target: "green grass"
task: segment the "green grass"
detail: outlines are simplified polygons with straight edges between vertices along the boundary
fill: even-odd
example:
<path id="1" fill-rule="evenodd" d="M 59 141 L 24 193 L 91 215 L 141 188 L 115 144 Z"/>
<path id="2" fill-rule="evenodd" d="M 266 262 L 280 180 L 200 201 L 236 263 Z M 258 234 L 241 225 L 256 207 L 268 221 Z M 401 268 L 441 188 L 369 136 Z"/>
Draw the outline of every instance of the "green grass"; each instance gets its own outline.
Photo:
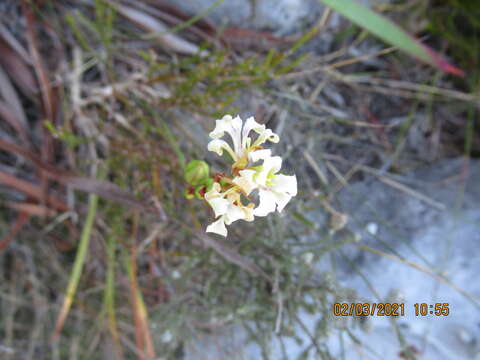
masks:
<path id="1" fill-rule="evenodd" d="M 472 93 L 478 93 L 480 89 L 480 43 L 479 39 L 480 33 L 480 8 L 476 2 L 471 0 L 464 1 L 450 0 L 433 1 L 433 7 L 429 12 L 427 16 L 429 20 L 428 32 L 444 38 L 448 41 L 448 52 L 451 57 L 466 70 L 467 76 L 463 79 L 458 79 L 457 84 Z M 466 156 L 471 156 L 476 157 L 480 156 L 480 148 L 478 144 L 474 147 L 474 138 L 478 138 L 480 131 L 479 113 L 478 108 L 472 105 L 465 108 L 467 116 L 467 125 L 465 128 L 465 133 L 464 152 Z"/>

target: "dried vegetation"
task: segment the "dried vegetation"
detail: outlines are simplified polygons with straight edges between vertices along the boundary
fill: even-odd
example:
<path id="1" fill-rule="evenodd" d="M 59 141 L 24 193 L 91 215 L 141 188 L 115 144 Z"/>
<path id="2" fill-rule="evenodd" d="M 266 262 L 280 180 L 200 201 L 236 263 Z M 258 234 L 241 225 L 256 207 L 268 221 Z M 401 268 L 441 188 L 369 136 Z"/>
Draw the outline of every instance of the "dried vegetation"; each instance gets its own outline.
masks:
<path id="1" fill-rule="evenodd" d="M 2 237 L 0 241 L 0 357 L 10 359 L 119 358 L 181 358 L 184 343 L 192 334 L 239 322 L 252 326 L 252 339 L 264 345 L 271 333 L 300 338 L 292 329 L 299 324 L 298 310 L 328 313 L 334 297 L 350 293 L 335 285 L 334 274 L 320 275 L 301 254 L 312 253 L 316 259 L 335 250 L 339 244 L 330 242 L 328 234 L 344 227 L 346 216 L 335 210 L 335 193 L 367 171 L 401 183 L 401 171 L 441 157 L 480 152 L 477 114 L 480 101 L 474 87 L 452 86 L 451 78 L 408 59 L 389 48 L 381 50 L 379 44 L 355 29 L 347 28 L 332 40 L 328 54 L 316 51 L 332 14 L 328 11 L 302 36 L 279 38 L 264 32 L 232 28 L 218 28 L 199 16 L 191 19 L 163 1 L 24 1 L 6 1 L 0 6 L 4 16 L 0 23 L 0 187 L 2 202 Z M 234 226 L 227 242 L 204 235 L 203 228 L 212 212 L 203 204 L 185 200 L 182 168 L 188 160 L 207 157 L 205 143 L 216 116 L 247 110 L 284 137 L 284 147 L 276 149 L 301 180 L 301 194 L 285 216 Z M 329 359 L 328 351 L 318 340 L 337 322 L 326 314 L 310 336 L 311 350 Z M 304 214 L 319 204 L 332 216 L 331 229 L 317 229 Z M 318 241 L 306 244 L 301 235 L 318 231 Z"/>

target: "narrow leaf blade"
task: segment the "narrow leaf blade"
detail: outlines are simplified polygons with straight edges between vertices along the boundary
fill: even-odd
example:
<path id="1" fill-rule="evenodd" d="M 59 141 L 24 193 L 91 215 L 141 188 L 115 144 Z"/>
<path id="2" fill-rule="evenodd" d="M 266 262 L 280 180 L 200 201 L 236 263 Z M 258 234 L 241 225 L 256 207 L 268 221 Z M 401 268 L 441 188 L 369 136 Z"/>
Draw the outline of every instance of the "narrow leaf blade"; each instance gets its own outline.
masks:
<path id="1" fill-rule="evenodd" d="M 353 0 L 319 0 L 344 16 L 356 24 L 382 39 L 388 43 L 393 45 L 426 63 L 452 74 L 460 76 L 464 75 L 463 71 L 449 63 L 444 57 L 419 41 L 388 19 L 368 8 L 361 5 Z"/>

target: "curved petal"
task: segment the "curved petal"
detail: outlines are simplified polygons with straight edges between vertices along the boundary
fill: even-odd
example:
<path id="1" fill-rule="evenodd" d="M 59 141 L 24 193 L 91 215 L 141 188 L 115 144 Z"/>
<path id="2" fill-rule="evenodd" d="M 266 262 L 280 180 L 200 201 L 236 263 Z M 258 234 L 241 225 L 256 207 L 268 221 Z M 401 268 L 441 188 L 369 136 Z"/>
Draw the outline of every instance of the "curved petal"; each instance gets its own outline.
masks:
<path id="1" fill-rule="evenodd" d="M 254 182 L 253 177 L 256 173 L 254 170 L 245 169 L 247 170 L 242 170 L 239 172 L 240 176 L 235 177 L 232 182 L 243 190 L 247 196 L 255 189 L 257 188 L 257 184 Z"/>
<path id="2" fill-rule="evenodd" d="M 209 133 L 209 136 L 213 139 L 218 139 L 224 136 L 225 132 L 227 132 L 229 128 L 230 129 L 233 118 L 231 115 L 226 115 L 221 119 L 217 119 L 216 121 L 216 125 L 213 131 Z"/>
<path id="3" fill-rule="evenodd" d="M 223 194 L 220 193 L 221 187 L 219 183 L 218 182 L 214 182 L 212 185 L 211 189 L 207 192 L 205 194 L 205 199 L 208 200 L 212 199 L 216 197 L 223 197 Z"/>
<path id="4" fill-rule="evenodd" d="M 217 155 L 222 156 L 223 152 L 223 150 L 226 150 L 232 157 L 235 161 L 237 160 L 237 156 L 228 143 L 223 140 L 218 139 L 214 139 L 208 143 L 207 149 L 210 151 L 217 153 Z"/>
<path id="5" fill-rule="evenodd" d="M 275 202 L 277 203 L 277 210 L 278 212 L 282 212 L 282 211 L 292 197 L 292 196 L 289 195 L 285 193 L 276 192 L 272 192 L 275 198 Z"/>
<path id="6" fill-rule="evenodd" d="M 243 220 L 250 222 L 254 220 L 254 205 L 255 204 L 251 203 L 252 206 L 246 206 L 242 207 L 242 211 L 243 210 L 245 214 L 245 218 Z"/>
<path id="7" fill-rule="evenodd" d="M 282 164 L 282 158 L 279 156 L 275 156 L 264 159 L 264 163 L 263 166 L 266 168 L 268 168 L 268 171 L 274 174 L 278 172 L 281 168 Z"/>
<path id="8" fill-rule="evenodd" d="M 298 195 L 297 194 L 297 180 L 295 175 L 289 176 L 281 174 L 277 174 L 272 180 L 272 184 L 273 182 L 272 188 L 274 191 L 279 192 L 286 193 L 292 196 Z"/>
<path id="9" fill-rule="evenodd" d="M 238 116 L 234 118 L 230 115 L 226 115 L 221 119 L 216 120 L 216 124 L 215 129 L 208 135 L 213 139 L 218 139 L 224 136 L 225 132 L 229 134 L 233 142 L 233 148 L 238 157 L 240 157 L 242 152 L 241 145 L 241 132 L 243 123 L 240 117 Z"/>
<path id="10" fill-rule="evenodd" d="M 277 156 L 272 156 L 274 157 L 269 157 L 264 159 L 263 164 L 260 171 L 258 171 L 254 179 L 257 184 L 264 186 L 266 186 L 270 175 L 279 171 L 281 167 L 282 161 L 281 157 Z"/>
<path id="11" fill-rule="evenodd" d="M 279 141 L 279 137 L 270 129 L 266 128 L 266 126 L 255 121 L 254 117 L 251 117 L 246 120 L 246 122 L 242 132 L 242 147 L 250 146 L 251 138 L 250 140 L 249 134 L 252 129 L 255 132 L 259 135 L 257 139 L 254 143 L 254 146 L 258 146 L 262 144 L 267 140 L 276 143 Z"/>
<path id="12" fill-rule="evenodd" d="M 205 199 L 214 211 L 216 217 L 222 215 L 226 213 L 229 205 L 229 201 L 224 198 L 224 194 L 220 193 L 221 187 L 219 183 L 214 183 L 209 191 L 205 193 Z"/>
<path id="13" fill-rule="evenodd" d="M 265 129 L 265 125 L 259 124 L 259 123 L 255 121 L 254 117 L 249 117 L 246 121 L 242 131 L 242 148 L 246 148 L 250 147 L 251 143 L 251 138 L 248 136 L 251 130 L 254 130 L 257 134 L 263 132 Z"/>
<path id="14" fill-rule="evenodd" d="M 274 143 L 278 143 L 279 141 L 279 136 L 276 134 L 270 129 L 265 129 L 264 125 L 262 131 L 258 132 L 259 136 L 253 145 L 255 146 L 259 146 L 265 142 L 270 141 Z"/>
<path id="15" fill-rule="evenodd" d="M 225 237 L 227 236 L 227 230 L 225 226 L 224 219 L 224 217 L 222 216 L 216 221 L 211 224 L 206 228 L 206 232 L 216 233 Z"/>
<path id="16" fill-rule="evenodd" d="M 208 200 L 207 201 L 214 211 L 215 215 L 215 217 L 217 217 L 226 213 L 227 213 L 229 204 L 228 200 L 218 197 Z"/>
<path id="17" fill-rule="evenodd" d="M 276 200 L 275 196 L 272 192 L 264 190 L 260 190 L 259 193 L 259 200 L 260 198 L 259 205 L 254 209 L 253 214 L 256 216 L 265 216 L 272 212 L 274 212 L 276 208 Z"/>
<path id="18" fill-rule="evenodd" d="M 243 219 L 247 216 L 246 215 L 240 206 L 235 206 L 237 205 L 230 204 L 225 215 L 224 216 L 224 220 L 226 225 L 229 225 L 235 221 L 240 220 L 238 219 Z"/>

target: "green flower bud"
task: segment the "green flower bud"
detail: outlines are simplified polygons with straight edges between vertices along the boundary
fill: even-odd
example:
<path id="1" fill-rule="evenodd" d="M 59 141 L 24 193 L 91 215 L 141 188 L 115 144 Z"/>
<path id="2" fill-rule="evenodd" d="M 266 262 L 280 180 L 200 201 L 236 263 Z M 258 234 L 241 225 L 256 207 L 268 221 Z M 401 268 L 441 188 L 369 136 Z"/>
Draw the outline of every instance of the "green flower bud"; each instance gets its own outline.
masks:
<path id="1" fill-rule="evenodd" d="M 184 172 L 185 181 L 190 185 L 197 186 L 203 184 L 209 177 L 209 167 L 207 163 L 203 161 L 197 160 L 191 160 L 187 165 Z"/>
<path id="2" fill-rule="evenodd" d="M 206 191 L 205 192 L 206 188 L 205 185 L 199 185 L 201 186 L 197 186 L 194 193 L 196 198 L 202 200 L 204 199 L 204 195 Z"/>
<path id="3" fill-rule="evenodd" d="M 189 200 L 194 198 L 196 196 L 190 191 L 191 190 L 187 188 L 187 189 L 184 190 L 184 197 Z"/>
<path id="4" fill-rule="evenodd" d="M 212 178 L 207 178 L 205 182 L 206 190 L 207 193 L 212 187 L 214 182 Z"/>

